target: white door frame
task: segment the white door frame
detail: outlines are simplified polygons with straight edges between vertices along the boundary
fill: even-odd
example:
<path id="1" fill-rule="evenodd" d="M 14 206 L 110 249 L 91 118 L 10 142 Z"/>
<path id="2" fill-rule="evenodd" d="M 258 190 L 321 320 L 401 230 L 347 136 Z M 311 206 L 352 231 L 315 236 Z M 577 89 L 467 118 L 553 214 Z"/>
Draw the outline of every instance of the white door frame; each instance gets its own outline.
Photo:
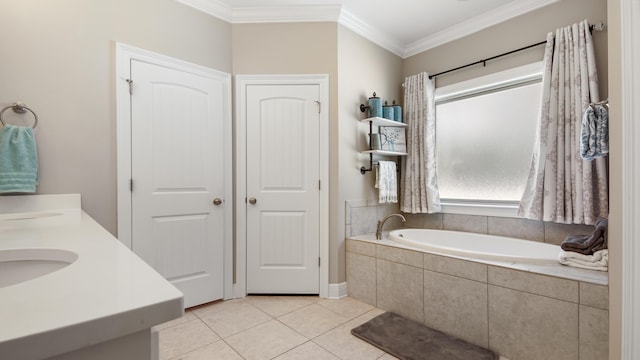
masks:
<path id="1" fill-rule="evenodd" d="M 320 115 L 320 179 L 321 183 L 320 196 L 320 255 L 321 259 L 320 268 L 320 297 L 325 298 L 329 296 L 329 142 L 329 77 L 325 74 L 303 74 L 299 75 L 236 75 L 236 126 L 235 130 L 236 148 L 236 257 L 236 281 L 233 293 L 234 297 L 246 297 L 246 256 L 247 252 L 246 215 L 247 205 L 245 200 L 247 196 L 246 190 L 247 182 L 246 165 L 247 161 L 246 120 L 246 88 L 250 85 L 318 85 L 320 89 L 321 110 Z"/>
<path id="2" fill-rule="evenodd" d="M 225 141 L 223 159 L 225 173 L 224 178 L 224 198 L 228 205 L 225 212 L 224 225 L 224 299 L 230 298 L 233 291 L 233 254 L 232 250 L 233 228 L 233 207 L 232 168 L 233 156 L 232 151 L 231 90 L 231 75 L 220 71 L 120 43 L 116 43 L 116 80 L 115 78 L 117 129 L 117 209 L 118 239 L 128 247 L 132 249 L 132 203 L 130 187 L 130 182 L 132 174 L 131 163 L 131 103 L 129 82 L 131 71 L 131 61 L 135 60 L 182 71 L 205 77 L 211 78 L 223 82 L 224 90 L 224 98 L 222 102 L 225 106 L 223 120 L 223 128 Z M 132 86 L 135 92 L 135 82 Z"/>
<path id="3" fill-rule="evenodd" d="M 636 0 L 622 0 L 620 4 L 621 38 L 621 80 L 622 84 L 621 115 L 622 139 L 622 200 L 622 297 L 622 359 L 638 359 L 640 355 L 640 312 L 637 305 L 640 300 L 640 267 L 636 261 L 640 256 L 640 246 L 636 243 L 640 233 L 640 225 L 637 220 L 640 213 L 640 192 L 636 186 L 640 181 L 640 160 L 637 155 L 640 151 L 640 146 L 638 142 L 640 131 L 637 120 L 640 115 L 640 104 L 636 101 L 640 93 L 640 72 L 637 68 L 637 63 L 640 59 L 640 26 L 637 21 L 640 14 L 640 3 Z"/>

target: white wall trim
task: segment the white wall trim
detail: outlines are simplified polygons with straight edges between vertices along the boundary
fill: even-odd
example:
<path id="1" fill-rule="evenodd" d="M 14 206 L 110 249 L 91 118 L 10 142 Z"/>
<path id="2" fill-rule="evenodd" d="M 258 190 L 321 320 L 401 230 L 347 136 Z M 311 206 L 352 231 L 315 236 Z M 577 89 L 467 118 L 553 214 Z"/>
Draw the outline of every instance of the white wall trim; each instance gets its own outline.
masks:
<path id="1" fill-rule="evenodd" d="M 262 23 L 285 22 L 336 22 L 340 13 L 340 5 L 309 5 L 307 6 L 289 6 L 267 7 L 254 7 L 234 8 L 232 23 Z"/>
<path id="2" fill-rule="evenodd" d="M 224 2 L 219 0 L 175 0 L 178 2 L 210 15 L 218 18 L 227 22 L 233 22 L 233 8 Z"/>
<path id="3" fill-rule="evenodd" d="M 136 49 L 120 43 L 116 43 L 116 76 L 115 80 L 116 102 L 116 130 L 117 152 L 117 177 L 116 181 L 117 193 L 117 238 L 125 245 L 131 249 L 132 224 L 131 223 L 132 212 L 131 205 L 132 201 L 129 189 L 129 182 L 131 178 L 131 101 L 126 80 L 130 78 L 131 59 L 135 57 Z"/>
<path id="4" fill-rule="evenodd" d="M 447 201 L 447 199 L 442 199 L 441 206 L 441 213 L 455 214 L 472 215 L 484 216 L 501 217 L 520 218 L 518 215 L 518 204 L 497 203 L 475 202 L 472 201 L 466 202 L 458 200 L 454 201 Z"/>
<path id="5" fill-rule="evenodd" d="M 267 6 L 233 7 L 220 0 L 175 0 L 178 2 L 196 9 L 225 21 L 232 23 L 262 23 L 285 22 L 319 22 L 328 21 L 337 22 L 340 14 L 341 5 L 301 5 L 279 6 Z"/>
<path id="6" fill-rule="evenodd" d="M 329 94 L 329 76 L 325 74 L 302 74 L 298 75 L 235 75 L 236 87 L 236 126 L 235 130 L 236 150 L 236 186 L 235 190 L 236 208 L 236 283 L 233 290 L 233 297 L 246 297 L 246 244 L 247 240 L 246 227 L 246 192 L 247 180 L 246 165 L 247 161 L 246 146 L 247 142 L 246 137 L 246 89 L 249 85 L 294 84 L 309 84 L 320 85 L 320 100 L 323 110 L 320 115 L 320 157 L 319 161 L 321 186 L 320 195 L 320 255 L 321 259 L 319 284 L 320 288 L 320 297 L 325 298 L 329 296 L 329 180 L 329 115 L 330 111 Z"/>
<path id="7" fill-rule="evenodd" d="M 233 178 L 232 170 L 233 160 L 231 136 L 232 132 L 232 122 L 231 75 L 220 71 L 135 47 L 120 43 L 116 43 L 116 76 L 115 80 L 116 102 L 117 168 L 117 209 L 118 239 L 128 247 L 132 249 L 132 201 L 129 182 L 132 177 L 131 160 L 131 98 L 129 92 L 129 86 L 126 80 L 131 78 L 131 60 L 137 60 L 221 81 L 224 87 L 223 103 L 225 104 L 223 130 L 227 139 L 224 146 L 224 166 L 225 170 L 224 199 L 233 199 Z M 229 298 L 232 292 L 233 254 L 232 250 L 233 232 L 233 202 L 229 201 L 225 214 L 224 225 L 224 298 Z M 135 81 L 133 85 L 135 92 Z"/>
<path id="8" fill-rule="evenodd" d="M 492 90 L 498 88 L 525 83 L 536 80 L 541 80 L 543 75 L 544 63 L 541 61 L 509 69 L 479 77 L 437 88 L 434 95 L 436 104 L 437 103 L 474 94 Z"/>
<path id="9" fill-rule="evenodd" d="M 622 281 L 622 359 L 640 359 L 640 312 L 637 307 L 640 296 L 640 268 L 637 262 L 640 257 L 640 247 L 636 242 L 640 235 L 640 224 L 637 219 L 640 215 L 640 192 L 637 187 L 640 182 L 640 158 L 636 155 L 640 154 L 640 127 L 637 122 L 640 117 L 640 104 L 636 101 L 640 95 L 640 72 L 636 66 L 640 58 L 640 25 L 637 21 L 640 16 L 640 2 L 636 0 L 621 0 L 620 6 L 622 63 L 621 68 L 622 94 L 621 104 L 622 142 Z"/>
<path id="10" fill-rule="evenodd" d="M 268 7 L 260 6 L 234 8 L 219 0 L 175 0 L 181 3 L 231 23 L 260 23 L 283 22 L 309 22 L 326 21 L 337 22 L 385 49 L 403 58 L 409 57 L 419 53 L 463 37 L 526 13 L 559 1 L 560 0 L 531 0 L 513 1 L 496 9 L 480 14 L 475 17 L 452 26 L 441 31 L 408 44 L 402 42 L 381 31 L 373 24 L 366 23 L 339 5 L 299 5 Z"/>
<path id="11" fill-rule="evenodd" d="M 379 28 L 363 21 L 362 20 L 343 8 L 340 14 L 338 22 L 355 33 L 391 52 L 401 57 L 404 57 L 405 51 L 404 47 L 401 41 L 391 36 L 387 33 L 379 30 Z"/>
<path id="12" fill-rule="evenodd" d="M 340 299 L 346 297 L 347 297 L 348 293 L 347 288 L 347 282 L 341 282 L 343 283 L 335 284 L 329 284 L 329 288 L 328 297 L 330 299 Z"/>
<path id="13" fill-rule="evenodd" d="M 505 5 L 491 11 L 480 14 L 472 18 L 457 24 L 446 29 L 406 45 L 404 48 L 403 59 L 472 34 L 484 29 L 551 4 L 560 0 L 526 0 L 524 1 L 512 1 Z"/>

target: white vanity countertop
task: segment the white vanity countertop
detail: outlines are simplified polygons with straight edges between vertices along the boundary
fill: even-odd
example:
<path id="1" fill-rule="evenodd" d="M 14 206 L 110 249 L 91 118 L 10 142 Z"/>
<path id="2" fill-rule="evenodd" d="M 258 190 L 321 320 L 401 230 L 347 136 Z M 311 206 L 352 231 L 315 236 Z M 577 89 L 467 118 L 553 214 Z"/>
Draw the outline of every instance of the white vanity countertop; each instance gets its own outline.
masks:
<path id="1" fill-rule="evenodd" d="M 64 353 L 140 331 L 181 316 L 183 312 L 183 294 L 80 209 L 80 195 L 30 195 L 21 197 L 16 196 L 0 197 L 0 250 L 36 248 L 69 250 L 78 254 L 78 259 L 64 268 L 34 279 L 0 288 L 0 358 L 15 359 L 37 359 Z M 21 220 L 10 220 L 9 212 L 26 214 Z M 34 214 L 36 218 L 29 219 L 27 214 Z M 51 212 L 62 215 L 50 216 Z"/>

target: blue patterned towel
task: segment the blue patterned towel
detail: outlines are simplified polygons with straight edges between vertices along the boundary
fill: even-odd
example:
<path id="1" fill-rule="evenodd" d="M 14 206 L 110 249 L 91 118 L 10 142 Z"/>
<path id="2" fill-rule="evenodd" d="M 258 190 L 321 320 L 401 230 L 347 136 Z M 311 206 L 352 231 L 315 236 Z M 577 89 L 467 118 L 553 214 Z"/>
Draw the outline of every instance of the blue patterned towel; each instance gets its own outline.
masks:
<path id="1" fill-rule="evenodd" d="M 38 181 L 38 164 L 36 143 L 33 129 L 29 127 L 25 127 L 9 125 L 4 125 L 0 131 L 0 193 L 27 192 L 35 192 Z"/>
<path id="2" fill-rule="evenodd" d="M 605 156 L 609 153 L 608 111 L 606 106 L 598 103 L 588 106 L 583 115 L 581 129 L 580 155 L 585 160 L 592 160 L 596 158 Z"/>

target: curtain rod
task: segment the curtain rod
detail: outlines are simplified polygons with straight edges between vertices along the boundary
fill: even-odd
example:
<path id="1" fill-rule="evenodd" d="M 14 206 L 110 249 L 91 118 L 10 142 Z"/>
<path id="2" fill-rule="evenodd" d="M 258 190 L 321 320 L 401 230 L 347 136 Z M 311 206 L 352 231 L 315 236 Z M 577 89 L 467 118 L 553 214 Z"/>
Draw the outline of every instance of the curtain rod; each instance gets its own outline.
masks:
<path id="1" fill-rule="evenodd" d="M 481 60 L 461 66 L 431 75 L 429 75 L 429 79 L 452 72 L 468 67 L 476 65 L 481 64 L 486 67 L 486 62 L 492 60 L 505 56 L 531 48 L 546 44 L 546 40 L 540 42 L 523 47 L 510 51 Z M 604 23 L 600 22 L 596 24 L 589 25 L 589 29 L 591 32 L 594 30 L 600 31 L 604 29 Z"/>

